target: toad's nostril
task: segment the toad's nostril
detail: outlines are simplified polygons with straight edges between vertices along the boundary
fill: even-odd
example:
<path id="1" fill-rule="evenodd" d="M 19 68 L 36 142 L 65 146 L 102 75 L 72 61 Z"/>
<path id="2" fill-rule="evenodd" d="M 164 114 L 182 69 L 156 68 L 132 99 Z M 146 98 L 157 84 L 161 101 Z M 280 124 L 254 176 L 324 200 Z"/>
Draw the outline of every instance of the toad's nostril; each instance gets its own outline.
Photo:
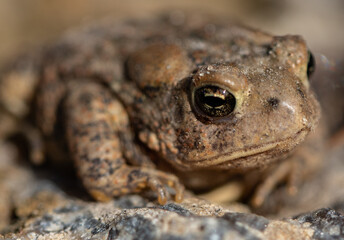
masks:
<path id="1" fill-rule="evenodd" d="M 274 109 L 277 109 L 279 105 L 280 101 L 279 99 L 275 97 L 272 97 L 267 100 L 267 101 L 270 106 Z"/>

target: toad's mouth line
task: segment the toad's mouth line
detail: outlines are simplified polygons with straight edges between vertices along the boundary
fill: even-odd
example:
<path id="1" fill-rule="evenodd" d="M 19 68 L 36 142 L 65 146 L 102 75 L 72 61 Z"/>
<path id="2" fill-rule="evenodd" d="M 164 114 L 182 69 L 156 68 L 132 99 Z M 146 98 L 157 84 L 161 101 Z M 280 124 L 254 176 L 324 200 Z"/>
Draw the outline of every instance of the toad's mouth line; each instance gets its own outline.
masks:
<path id="1" fill-rule="evenodd" d="M 201 159 L 199 160 L 189 161 L 192 165 L 197 166 L 214 166 L 222 164 L 230 161 L 234 162 L 238 160 L 252 156 L 256 156 L 263 153 L 268 152 L 274 149 L 278 149 L 278 146 L 288 146 L 287 149 L 291 149 L 304 139 L 307 134 L 310 130 L 307 128 L 303 128 L 297 132 L 294 136 L 288 137 L 282 140 L 275 142 L 267 143 L 262 146 L 255 146 L 248 148 L 238 150 L 234 152 L 228 152 L 223 154 L 208 158 Z"/>

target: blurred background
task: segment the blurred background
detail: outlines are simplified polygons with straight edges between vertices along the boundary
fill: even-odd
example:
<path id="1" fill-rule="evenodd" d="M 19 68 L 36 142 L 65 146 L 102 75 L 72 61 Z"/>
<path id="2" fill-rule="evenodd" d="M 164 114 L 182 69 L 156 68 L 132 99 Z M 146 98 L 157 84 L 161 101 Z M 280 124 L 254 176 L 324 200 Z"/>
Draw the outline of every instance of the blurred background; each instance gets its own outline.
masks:
<path id="1" fill-rule="evenodd" d="M 317 61 L 317 71 L 313 81 L 318 90 L 318 94 L 325 105 L 325 113 L 334 126 L 344 122 L 343 118 L 344 106 L 344 74 L 343 70 L 344 48 L 344 0 L 338 0 L 215 0 L 175 0 L 171 1 L 159 0 L 66 0 L 0 0 L 0 66 L 8 60 L 21 53 L 33 49 L 37 46 L 51 42 L 65 31 L 80 25 L 106 17 L 110 17 L 117 21 L 123 19 L 148 17 L 172 10 L 183 10 L 204 12 L 213 15 L 218 15 L 225 19 L 237 19 L 245 24 L 277 35 L 292 34 L 300 34 L 305 38 Z"/>

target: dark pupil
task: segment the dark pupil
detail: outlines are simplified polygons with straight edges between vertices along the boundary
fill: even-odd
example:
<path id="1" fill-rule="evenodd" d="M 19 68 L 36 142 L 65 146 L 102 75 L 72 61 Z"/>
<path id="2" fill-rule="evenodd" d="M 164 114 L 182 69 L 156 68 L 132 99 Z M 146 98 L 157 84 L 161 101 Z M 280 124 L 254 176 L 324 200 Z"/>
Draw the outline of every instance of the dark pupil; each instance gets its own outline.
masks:
<path id="1" fill-rule="evenodd" d="M 215 108 L 222 107 L 225 103 L 226 102 L 222 99 L 218 97 L 208 96 L 207 98 L 205 95 L 204 99 L 204 103 L 209 106 L 213 108 Z"/>
<path id="2" fill-rule="evenodd" d="M 195 93 L 195 103 L 198 108 L 205 114 L 211 117 L 222 117 L 227 115 L 231 113 L 234 109 L 236 102 L 235 97 L 228 91 L 219 87 L 215 86 L 203 86 L 205 87 L 198 88 Z"/>
<path id="3" fill-rule="evenodd" d="M 308 50 L 309 57 L 307 69 L 307 74 L 308 78 L 312 75 L 315 70 L 315 60 L 313 54 L 309 51 Z"/>

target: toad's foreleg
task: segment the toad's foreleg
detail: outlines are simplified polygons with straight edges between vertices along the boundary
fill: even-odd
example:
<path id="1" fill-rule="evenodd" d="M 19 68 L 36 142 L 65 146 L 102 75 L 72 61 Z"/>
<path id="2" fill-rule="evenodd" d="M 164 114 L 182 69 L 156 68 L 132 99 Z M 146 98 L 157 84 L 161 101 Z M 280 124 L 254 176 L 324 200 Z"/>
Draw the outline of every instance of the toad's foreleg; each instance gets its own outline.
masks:
<path id="1" fill-rule="evenodd" d="M 128 149 L 128 141 L 124 144 L 120 136 L 125 136 L 125 139 L 132 138 L 129 125 L 129 120 L 126 112 L 120 102 L 104 87 L 98 84 L 83 82 L 83 84 L 72 84 L 69 88 L 66 99 L 65 106 L 67 121 L 66 125 L 68 142 L 72 156 L 75 159 L 77 168 L 84 185 L 93 197 L 102 201 L 110 199 L 113 197 L 131 193 L 140 192 L 145 189 L 150 189 L 157 193 L 160 204 L 164 204 L 170 196 L 166 187 L 169 186 L 175 189 L 175 201 L 181 201 L 183 193 L 183 187 L 175 176 L 158 171 L 145 159 L 125 159 L 125 155 L 130 155 L 130 154 L 123 154 L 125 146 Z M 138 154 L 136 148 L 132 148 L 133 156 L 137 158 L 143 158 L 142 154 Z"/>

